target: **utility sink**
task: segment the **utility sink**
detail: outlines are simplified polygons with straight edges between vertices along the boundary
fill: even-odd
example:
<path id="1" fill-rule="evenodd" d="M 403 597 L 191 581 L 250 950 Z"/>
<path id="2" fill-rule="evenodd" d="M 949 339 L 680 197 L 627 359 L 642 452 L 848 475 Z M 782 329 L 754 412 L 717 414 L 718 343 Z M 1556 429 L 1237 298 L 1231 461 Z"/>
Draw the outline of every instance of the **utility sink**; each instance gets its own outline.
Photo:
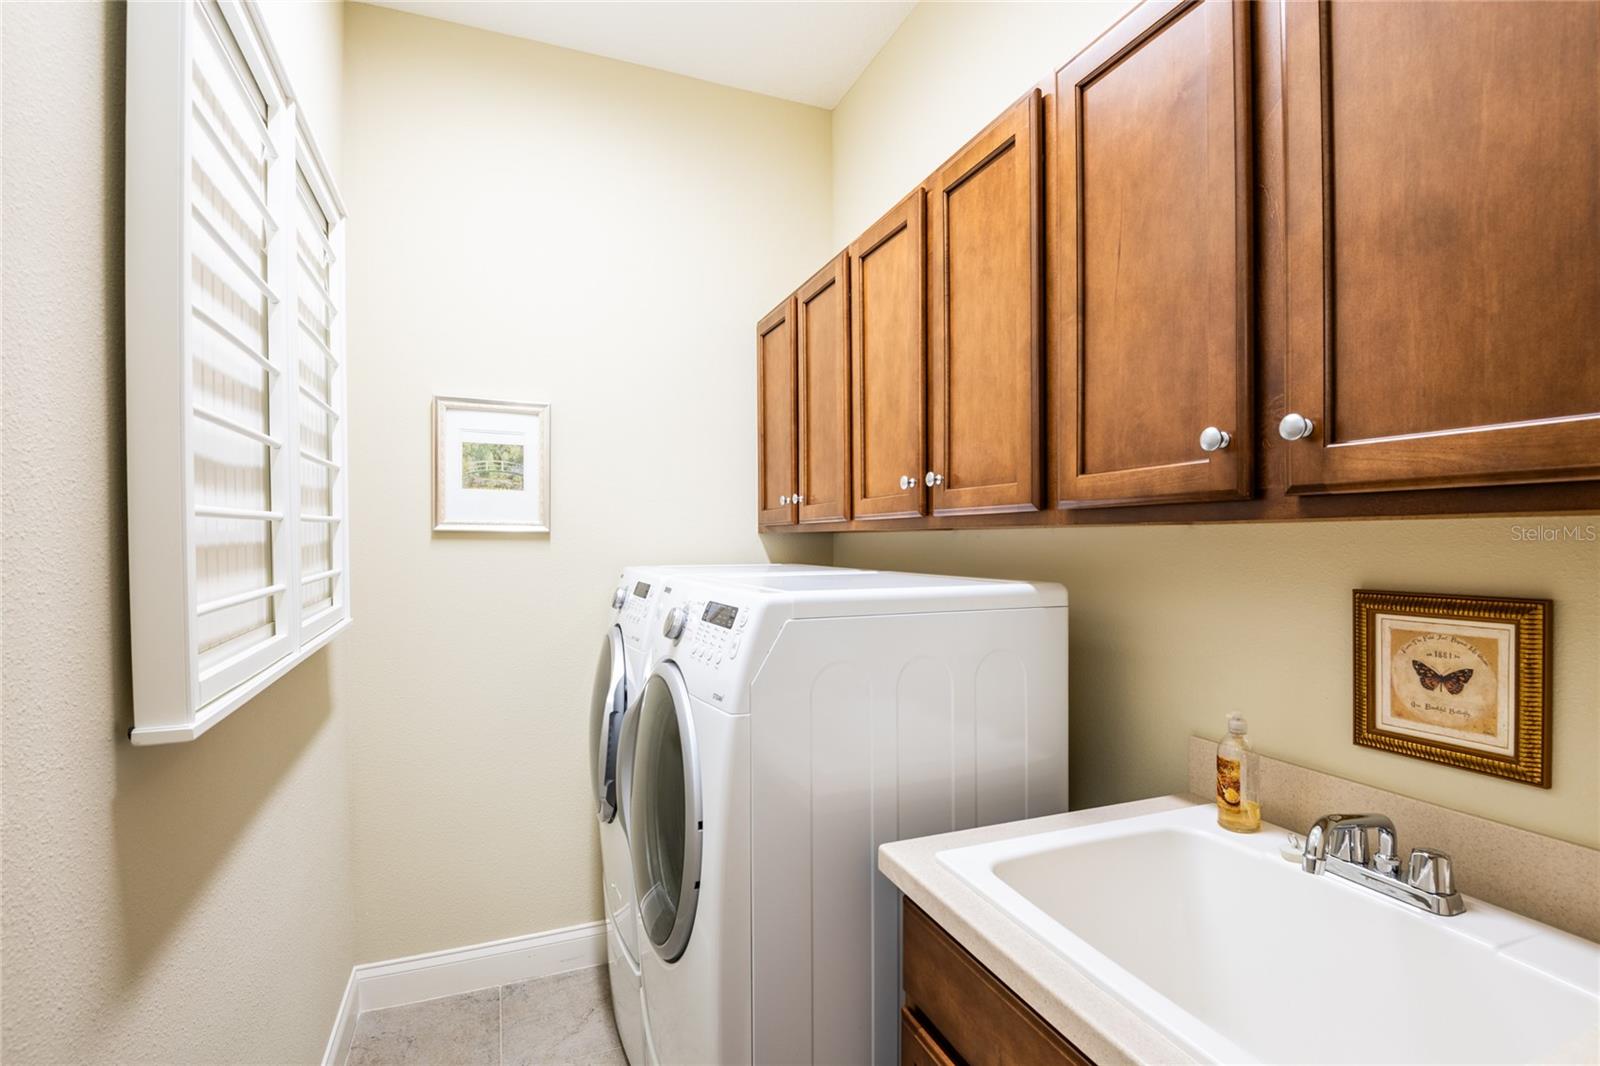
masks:
<path id="1" fill-rule="evenodd" d="M 940 861 L 1038 938 L 1197 1058 L 1210 1061 L 1439 1063 L 1594 1062 L 1600 1059 L 1600 946 L 1468 897 L 1465 914 L 1435 917 L 1330 875 L 1312 876 L 1281 856 L 1286 831 L 1270 825 L 1248 837 L 1220 830 L 1208 805 L 942 851 Z"/>

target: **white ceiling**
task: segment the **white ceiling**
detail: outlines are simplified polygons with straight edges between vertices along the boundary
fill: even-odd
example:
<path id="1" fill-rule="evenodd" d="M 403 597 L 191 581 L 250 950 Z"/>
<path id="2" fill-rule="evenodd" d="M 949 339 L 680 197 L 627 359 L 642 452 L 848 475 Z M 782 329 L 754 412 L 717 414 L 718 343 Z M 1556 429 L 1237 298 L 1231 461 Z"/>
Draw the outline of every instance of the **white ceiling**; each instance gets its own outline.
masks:
<path id="1" fill-rule="evenodd" d="M 683 2 L 679 0 L 627 0 L 623 2 L 533 2 L 529 0 L 367 0 L 380 6 L 534 40 L 828 109 L 832 109 L 912 9 L 915 1 L 857 0 L 848 3 L 817 0 L 745 0 L 741 2 Z"/>

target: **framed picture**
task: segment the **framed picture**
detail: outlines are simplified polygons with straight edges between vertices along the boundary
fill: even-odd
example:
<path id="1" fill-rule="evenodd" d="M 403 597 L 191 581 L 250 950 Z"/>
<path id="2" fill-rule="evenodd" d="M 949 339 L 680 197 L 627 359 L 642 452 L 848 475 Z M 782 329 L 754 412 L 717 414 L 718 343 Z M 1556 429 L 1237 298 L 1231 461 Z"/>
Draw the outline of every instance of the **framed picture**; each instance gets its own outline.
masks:
<path id="1" fill-rule="evenodd" d="M 443 396 L 434 398 L 434 532 L 519 533 L 549 533 L 549 468 L 550 417 L 549 404 L 507 402 Z"/>
<path id="2" fill-rule="evenodd" d="M 1550 601 L 1360 590 L 1354 591 L 1354 743 L 1542 787 L 1550 788 L 1549 655 Z"/>

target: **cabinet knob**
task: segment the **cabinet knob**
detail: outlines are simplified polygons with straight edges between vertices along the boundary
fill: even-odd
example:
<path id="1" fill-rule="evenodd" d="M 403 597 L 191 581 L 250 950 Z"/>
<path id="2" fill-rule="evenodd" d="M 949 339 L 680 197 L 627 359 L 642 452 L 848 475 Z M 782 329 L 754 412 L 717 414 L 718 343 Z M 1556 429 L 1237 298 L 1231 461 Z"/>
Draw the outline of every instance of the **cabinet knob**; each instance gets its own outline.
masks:
<path id="1" fill-rule="evenodd" d="M 1231 434 L 1214 426 L 1208 426 L 1200 433 L 1199 444 L 1202 451 L 1210 453 L 1225 449 L 1231 444 Z"/>
<path id="2" fill-rule="evenodd" d="M 789 495 L 780 495 L 779 502 L 781 506 L 788 506 L 791 501 Z"/>
<path id="3" fill-rule="evenodd" d="M 916 486 L 918 480 L 913 476 L 905 475 L 900 478 L 899 482 L 901 490 L 908 490 Z"/>
<path id="4" fill-rule="evenodd" d="M 796 505 L 800 505 L 804 503 L 804 496 L 797 494 L 791 497 L 791 501 Z"/>
<path id="5" fill-rule="evenodd" d="M 943 475 L 930 470 L 926 474 L 924 480 L 926 486 L 931 487 L 942 485 L 944 480 Z"/>
<path id="6" fill-rule="evenodd" d="M 1298 413 L 1292 412 L 1284 416 L 1279 425 L 1279 433 L 1284 440 L 1293 441 L 1309 438 L 1314 430 L 1314 423 L 1309 419 Z"/>

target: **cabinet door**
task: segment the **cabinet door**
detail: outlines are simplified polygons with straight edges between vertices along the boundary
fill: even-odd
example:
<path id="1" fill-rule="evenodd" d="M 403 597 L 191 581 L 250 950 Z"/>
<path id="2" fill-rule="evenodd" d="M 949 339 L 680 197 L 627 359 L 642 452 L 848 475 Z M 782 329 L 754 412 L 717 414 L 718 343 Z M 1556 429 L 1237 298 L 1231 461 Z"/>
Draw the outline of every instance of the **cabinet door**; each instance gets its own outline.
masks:
<path id="1" fill-rule="evenodd" d="M 1308 434 L 1285 444 L 1289 492 L 1320 492 L 1600 477 L 1600 3 L 1464 3 L 1288 3 L 1285 50 L 1285 128 L 1289 338 L 1283 411 L 1311 422 Z"/>
<path id="2" fill-rule="evenodd" d="M 850 387 L 848 271 L 848 256 L 843 252 L 808 281 L 797 294 L 799 400 L 799 522 L 842 521 L 850 516 Z"/>
<path id="3" fill-rule="evenodd" d="M 955 1060 L 941 1047 L 936 1037 L 927 1030 L 909 1009 L 901 1007 L 900 1054 L 900 1066 L 956 1066 Z"/>
<path id="4" fill-rule="evenodd" d="M 796 300 L 790 296 L 758 323 L 757 366 L 759 525 L 766 526 L 793 524 L 798 516 L 794 498 L 797 492 L 796 428 L 796 367 L 797 363 Z"/>
<path id="5" fill-rule="evenodd" d="M 928 192 L 930 281 L 929 303 L 930 429 L 928 474 L 934 511 L 942 514 L 1031 510 L 1040 506 L 1042 461 L 1043 247 L 1040 93 L 1034 89 L 982 132 L 932 178 Z"/>
<path id="6" fill-rule="evenodd" d="M 868 230 L 849 248 L 851 313 L 854 470 L 854 512 L 856 519 L 913 516 L 924 512 L 925 361 L 925 204 L 920 187 Z"/>
<path id="7" fill-rule="evenodd" d="M 1057 73 L 1054 142 L 1057 339 L 1052 362 L 1054 493 L 1061 507 L 1247 497 L 1251 493 L 1254 445 L 1251 348 L 1251 141 L 1248 5 L 1191 2 L 1146 4 Z"/>
<path id="8" fill-rule="evenodd" d="M 905 898 L 902 907 L 902 939 L 903 1025 L 909 1018 L 929 1039 L 927 1043 L 957 1062 L 1059 1066 L 1089 1066 L 1091 1061 L 909 899 Z M 943 1066 L 924 1046 L 913 1051 L 912 1062 Z"/>

